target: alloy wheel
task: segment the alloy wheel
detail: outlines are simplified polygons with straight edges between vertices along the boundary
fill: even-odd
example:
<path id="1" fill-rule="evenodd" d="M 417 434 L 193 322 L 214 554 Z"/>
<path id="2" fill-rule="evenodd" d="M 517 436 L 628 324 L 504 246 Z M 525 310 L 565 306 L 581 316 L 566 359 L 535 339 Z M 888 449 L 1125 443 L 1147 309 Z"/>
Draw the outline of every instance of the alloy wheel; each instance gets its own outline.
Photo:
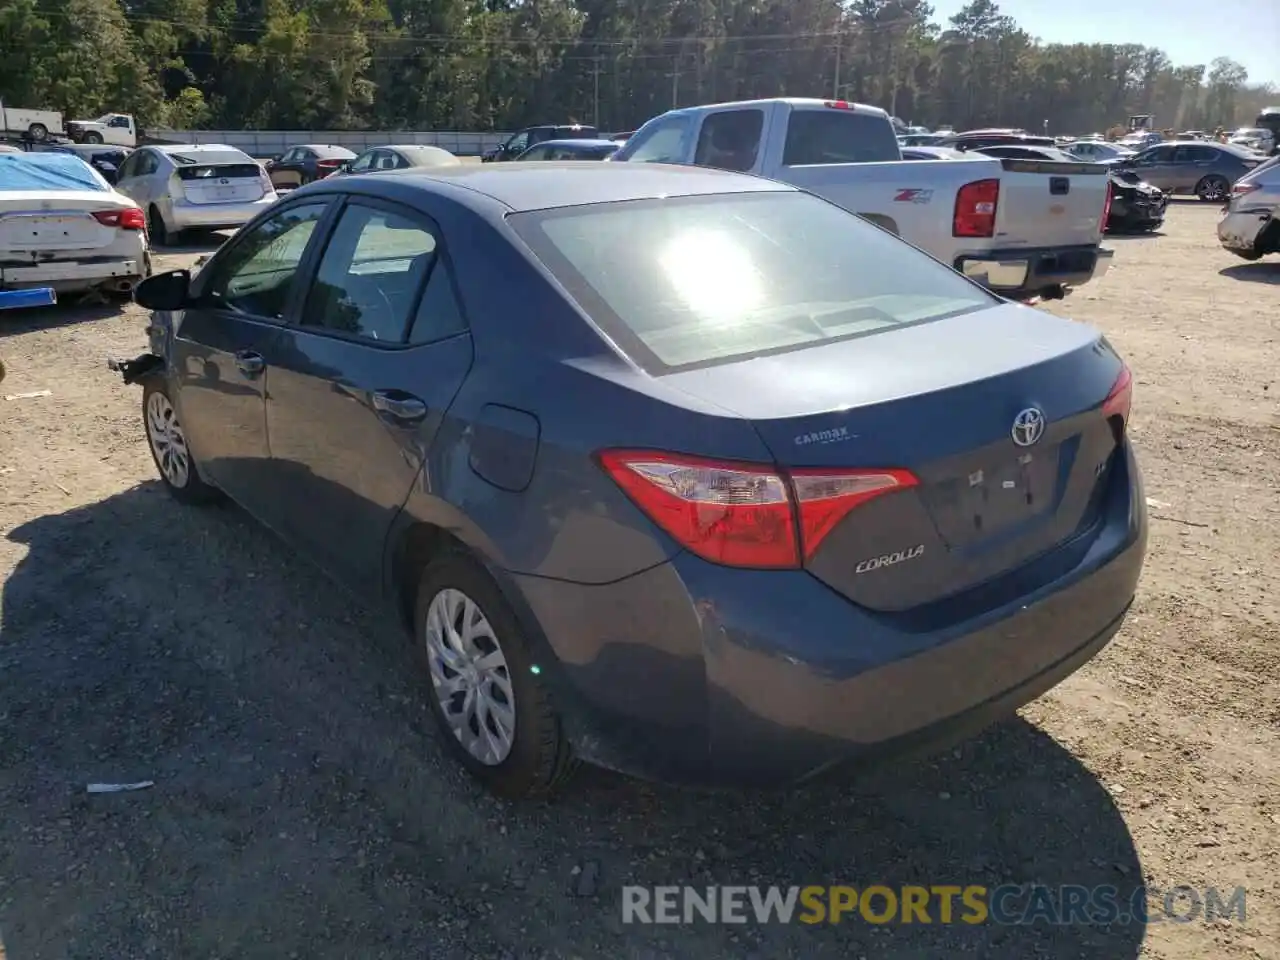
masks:
<path id="1" fill-rule="evenodd" d="M 187 486 L 190 476 L 190 456 L 185 436 L 169 398 L 158 391 L 151 394 L 147 404 L 146 419 L 147 434 L 157 463 L 165 480 L 175 488 L 182 489 Z"/>
<path id="2" fill-rule="evenodd" d="M 447 588 L 439 591 L 432 599 L 427 611 L 425 632 L 431 679 L 438 704 L 450 730 L 470 756 L 486 766 L 497 766 L 507 759 L 514 743 L 516 719 L 514 695 L 509 666 L 494 630 L 484 613 L 473 600 L 460 590 Z"/>

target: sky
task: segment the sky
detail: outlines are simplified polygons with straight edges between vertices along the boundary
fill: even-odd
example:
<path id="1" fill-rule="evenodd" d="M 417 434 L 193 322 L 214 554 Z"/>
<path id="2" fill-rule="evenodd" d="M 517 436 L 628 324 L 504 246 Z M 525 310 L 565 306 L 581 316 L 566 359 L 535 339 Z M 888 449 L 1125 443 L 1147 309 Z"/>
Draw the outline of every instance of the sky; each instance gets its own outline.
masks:
<path id="1" fill-rule="evenodd" d="M 1280 0 L 1139 0 L 996 0 L 1001 12 L 1014 18 L 1025 31 L 1047 43 L 1135 43 L 1162 48 L 1176 65 L 1208 64 L 1216 57 L 1227 56 L 1247 67 L 1251 82 L 1268 82 L 1280 86 Z M 966 0 L 932 0 L 937 22 L 944 23 L 964 5 Z"/>

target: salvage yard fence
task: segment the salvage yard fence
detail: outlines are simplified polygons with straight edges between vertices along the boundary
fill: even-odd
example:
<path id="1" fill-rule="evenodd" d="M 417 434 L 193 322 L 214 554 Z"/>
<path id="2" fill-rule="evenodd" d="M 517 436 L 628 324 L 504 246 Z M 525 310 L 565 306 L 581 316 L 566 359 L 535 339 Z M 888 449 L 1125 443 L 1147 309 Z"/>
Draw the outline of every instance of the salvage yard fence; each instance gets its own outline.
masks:
<path id="1" fill-rule="evenodd" d="M 256 158 L 266 158 L 278 155 L 295 145 L 311 143 L 343 146 L 357 153 L 372 147 L 393 144 L 408 144 L 438 146 L 460 156 L 477 156 L 505 141 L 511 134 L 503 132 L 482 133 L 449 131 L 374 131 L 228 130 L 161 130 L 148 131 L 148 140 L 155 142 L 203 144 L 223 144 L 237 148 Z"/>

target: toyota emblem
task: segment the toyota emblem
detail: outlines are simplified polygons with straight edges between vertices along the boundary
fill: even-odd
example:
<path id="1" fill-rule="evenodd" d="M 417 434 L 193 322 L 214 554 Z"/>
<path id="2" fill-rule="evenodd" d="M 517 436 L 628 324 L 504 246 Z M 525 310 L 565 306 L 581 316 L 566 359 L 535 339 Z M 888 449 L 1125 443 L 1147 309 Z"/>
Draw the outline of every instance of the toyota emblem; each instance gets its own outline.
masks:
<path id="1" fill-rule="evenodd" d="M 1021 447 L 1030 447 L 1039 441 L 1043 435 L 1045 428 L 1045 417 L 1042 411 L 1035 407 L 1025 409 L 1018 413 L 1013 422 L 1011 433 L 1012 438 L 1015 444 Z"/>

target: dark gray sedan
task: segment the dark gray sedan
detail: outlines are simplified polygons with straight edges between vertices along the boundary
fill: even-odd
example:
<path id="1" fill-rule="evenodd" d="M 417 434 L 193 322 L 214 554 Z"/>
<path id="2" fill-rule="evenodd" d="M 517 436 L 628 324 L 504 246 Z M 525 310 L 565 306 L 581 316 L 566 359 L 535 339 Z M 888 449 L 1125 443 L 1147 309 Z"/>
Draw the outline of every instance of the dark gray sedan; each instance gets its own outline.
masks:
<path id="1" fill-rule="evenodd" d="M 145 430 L 164 485 L 184 504 L 231 497 L 345 585 L 402 616 L 422 663 L 423 692 L 458 761 L 497 792 L 519 797 L 552 789 L 577 759 L 680 782 L 754 784 L 798 781 L 833 765 L 949 739 L 1011 713 L 1089 660 L 1118 631 L 1135 593 L 1146 544 L 1144 497 L 1127 430 L 1132 382 L 1125 364 L 1096 330 L 1000 299 L 889 234 L 822 200 L 779 183 L 714 170 L 660 165 L 534 163 L 466 166 L 325 180 L 299 189 L 239 232 L 194 277 L 178 270 L 145 281 L 137 299 L 153 312 L 150 352 L 124 366 L 126 379 L 142 381 Z"/>
<path id="2" fill-rule="evenodd" d="M 1265 159 L 1255 152 L 1232 144 L 1192 141 L 1164 143 L 1149 147 L 1132 156 L 1109 162 L 1116 168 L 1133 171 L 1144 181 L 1171 195 L 1193 195 L 1204 201 L 1220 202 L 1228 199 L 1233 184 Z"/>

